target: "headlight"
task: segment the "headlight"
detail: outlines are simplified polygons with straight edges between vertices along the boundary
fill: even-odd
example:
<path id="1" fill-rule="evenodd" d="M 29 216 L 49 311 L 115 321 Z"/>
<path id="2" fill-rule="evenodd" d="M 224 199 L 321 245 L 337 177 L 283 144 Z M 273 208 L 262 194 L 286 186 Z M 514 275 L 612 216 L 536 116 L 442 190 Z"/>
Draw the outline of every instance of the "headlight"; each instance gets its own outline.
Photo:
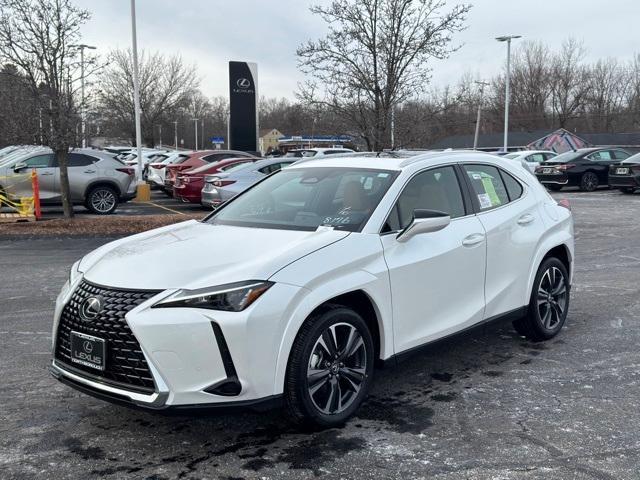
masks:
<path id="1" fill-rule="evenodd" d="M 246 281 L 221 286 L 195 290 L 180 290 L 163 300 L 154 305 L 153 308 L 179 307 L 190 308 L 201 308 L 215 310 L 239 312 L 247 308 L 274 284 L 272 282 L 262 281 Z"/>

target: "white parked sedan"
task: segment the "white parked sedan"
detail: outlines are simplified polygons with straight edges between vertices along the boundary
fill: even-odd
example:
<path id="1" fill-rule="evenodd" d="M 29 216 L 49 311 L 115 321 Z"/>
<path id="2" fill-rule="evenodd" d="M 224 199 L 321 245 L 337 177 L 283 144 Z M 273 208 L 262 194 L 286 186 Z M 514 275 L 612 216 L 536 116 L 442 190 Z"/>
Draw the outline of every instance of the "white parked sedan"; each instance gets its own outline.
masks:
<path id="1" fill-rule="evenodd" d="M 52 373 L 65 384 L 107 400 L 156 409 L 226 406 L 255 406 L 284 401 L 292 418 L 327 426 L 339 424 L 349 418 L 363 401 L 373 380 L 374 362 L 390 360 L 449 335 L 496 319 L 511 319 L 517 331 L 535 341 L 550 339 L 561 330 L 567 315 L 574 253 L 573 224 L 570 209 L 556 203 L 535 179 L 516 164 L 512 166 L 497 157 L 475 153 L 440 152 L 403 158 L 361 156 L 302 162 L 272 174 L 201 221 L 185 222 L 108 243 L 75 263 L 55 307 Z M 169 261 L 155 262 L 158 254 Z"/>
<path id="2" fill-rule="evenodd" d="M 534 150 L 526 150 L 506 154 L 503 158 L 505 158 L 519 162 L 532 173 L 534 173 L 536 168 L 542 163 L 557 156 L 557 153 L 552 151 Z"/>

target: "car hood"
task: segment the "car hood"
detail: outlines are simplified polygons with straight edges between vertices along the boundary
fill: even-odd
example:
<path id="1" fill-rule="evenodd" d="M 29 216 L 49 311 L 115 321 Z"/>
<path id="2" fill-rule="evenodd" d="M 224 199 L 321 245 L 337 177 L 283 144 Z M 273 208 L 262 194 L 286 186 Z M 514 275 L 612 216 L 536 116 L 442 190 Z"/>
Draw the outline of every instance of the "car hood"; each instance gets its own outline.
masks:
<path id="1" fill-rule="evenodd" d="M 85 256 L 78 267 L 89 282 L 105 286 L 130 289 L 140 289 L 201 288 L 248 280 L 266 280 L 289 264 L 313 252 L 345 238 L 350 233 L 322 227 L 312 232 L 304 231 L 249 228 L 206 224 L 194 220 L 146 232 L 109 243 Z"/>

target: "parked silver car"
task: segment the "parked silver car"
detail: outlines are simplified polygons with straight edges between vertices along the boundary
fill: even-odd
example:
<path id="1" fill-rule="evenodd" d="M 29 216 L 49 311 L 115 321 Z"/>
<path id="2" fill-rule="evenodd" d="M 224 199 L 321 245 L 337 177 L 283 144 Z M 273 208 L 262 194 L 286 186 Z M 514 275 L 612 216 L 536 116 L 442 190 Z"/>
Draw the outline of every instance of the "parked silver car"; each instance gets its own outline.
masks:
<path id="1" fill-rule="evenodd" d="M 201 199 L 202 205 L 215 208 L 240 193 L 244 191 L 268 175 L 296 162 L 300 158 L 289 158 L 281 157 L 261 160 L 249 163 L 240 167 L 235 168 L 227 173 L 223 172 L 205 176 Z"/>
<path id="2" fill-rule="evenodd" d="M 135 169 L 125 165 L 110 154 L 93 150 L 73 150 L 68 157 L 68 172 L 72 203 L 84 205 L 91 212 L 97 214 L 109 214 L 114 212 L 120 202 L 132 199 L 136 194 Z M 40 192 L 40 200 L 43 205 L 61 203 L 60 172 L 55 155 L 48 149 L 37 149 L 0 164 L 0 191 L 12 199 L 33 196 L 31 181 L 29 175 L 32 169 L 36 169 Z"/>

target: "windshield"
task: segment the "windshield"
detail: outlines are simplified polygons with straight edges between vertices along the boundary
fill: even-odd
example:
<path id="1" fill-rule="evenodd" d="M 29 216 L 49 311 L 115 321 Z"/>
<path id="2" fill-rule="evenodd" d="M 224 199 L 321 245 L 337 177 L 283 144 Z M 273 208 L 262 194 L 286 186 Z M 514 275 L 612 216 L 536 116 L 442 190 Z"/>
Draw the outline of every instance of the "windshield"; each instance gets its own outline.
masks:
<path id="1" fill-rule="evenodd" d="M 570 151 L 563 153 L 552 158 L 549 160 L 555 163 L 565 163 L 576 159 L 584 154 L 584 152 L 580 151 Z"/>
<path id="2" fill-rule="evenodd" d="M 355 232 L 362 228 L 373 212 L 398 173 L 392 171 L 349 168 L 323 168 L 313 168 L 285 169 L 269 177 L 228 204 L 207 221 L 212 224 L 262 228 L 268 228 L 312 231 L 321 226 L 328 226 L 337 229 Z"/>

